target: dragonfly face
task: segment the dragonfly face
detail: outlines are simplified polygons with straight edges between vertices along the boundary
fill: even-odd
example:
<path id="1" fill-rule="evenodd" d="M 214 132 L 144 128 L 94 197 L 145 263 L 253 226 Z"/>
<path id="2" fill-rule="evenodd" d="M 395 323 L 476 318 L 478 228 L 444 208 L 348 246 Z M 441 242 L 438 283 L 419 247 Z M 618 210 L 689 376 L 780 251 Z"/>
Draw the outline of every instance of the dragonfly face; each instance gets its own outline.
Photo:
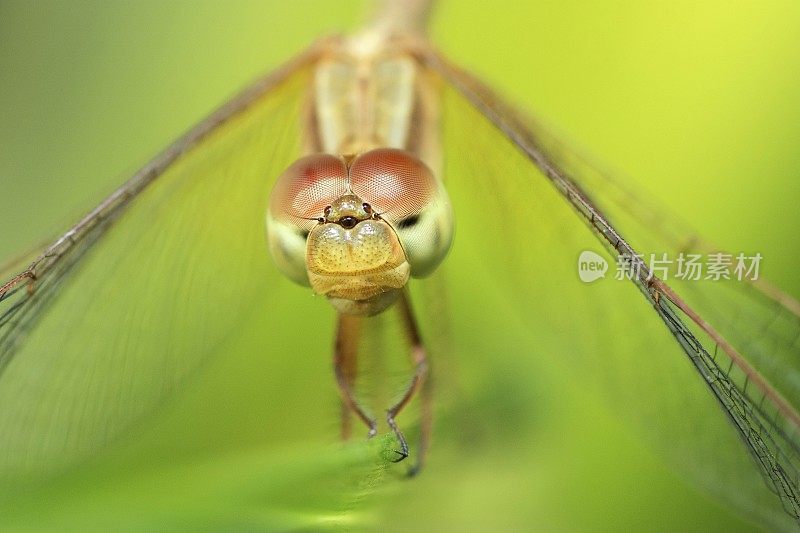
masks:
<path id="1" fill-rule="evenodd" d="M 270 250 L 281 271 L 294 281 L 311 287 L 318 294 L 326 296 L 340 313 L 370 315 L 382 311 L 394 301 L 411 276 L 422 277 L 433 271 L 447 253 L 452 237 L 453 219 L 445 189 L 427 166 L 409 152 L 384 148 L 349 157 L 339 157 L 323 154 L 304 157 L 293 164 L 280 176 L 271 194 L 267 222 Z"/>

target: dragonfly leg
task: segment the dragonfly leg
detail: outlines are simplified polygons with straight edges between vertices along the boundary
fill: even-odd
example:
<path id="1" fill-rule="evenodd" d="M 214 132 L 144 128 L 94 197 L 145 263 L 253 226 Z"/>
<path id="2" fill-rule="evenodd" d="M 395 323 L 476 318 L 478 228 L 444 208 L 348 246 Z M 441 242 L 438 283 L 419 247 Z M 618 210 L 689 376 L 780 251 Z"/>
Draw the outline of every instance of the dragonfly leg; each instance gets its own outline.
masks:
<path id="1" fill-rule="evenodd" d="M 413 476 L 420 472 L 424 464 L 431 436 L 433 417 L 432 388 L 432 383 L 430 379 L 424 379 L 420 389 L 421 403 L 421 415 L 420 430 L 418 446 L 417 461 L 408 472 L 409 476 Z"/>
<path id="2" fill-rule="evenodd" d="M 346 384 L 348 390 L 354 390 L 357 373 L 357 361 L 358 349 L 357 342 L 358 334 L 351 332 L 343 338 L 337 346 L 338 352 L 337 366 L 341 371 L 342 377 Z M 341 436 L 342 440 L 349 440 L 352 430 L 352 416 L 353 410 L 348 402 L 341 398 L 340 403 Z"/>
<path id="3" fill-rule="evenodd" d="M 356 361 L 361 322 L 361 317 L 349 315 L 340 314 L 338 318 L 338 328 L 334 351 L 334 369 L 343 404 L 342 421 L 342 429 L 343 437 L 347 437 L 350 432 L 348 410 L 356 414 L 369 428 L 368 439 L 377 434 L 377 425 L 375 420 L 369 417 L 356 400 L 353 390 L 353 383 L 355 375 Z"/>
<path id="4" fill-rule="evenodd" d="M 420 435 L 420 442 L 417 463 L 409 470 L 409 475 L 415 475 L 421 469 L 429 441 L 432 417 L 430 387 L 426 379 L 428 371 L 426 352 L 415 319 L 408 294 L 404 292 L 398 302 L 403 321 L 411 346 L 410 352 L 415 368 L 410 384 L 398 402 L 387 411 L 387 423 L 396 435 L 400 445 L 400 450 L 395 451 L 399 456 L 396 462 L 408 457 L 408 445 L 405 437 L 397 425 L 395 419 L 398 414 L 409 402 L 421 387 L 422 407 L 422 417 Z"/>

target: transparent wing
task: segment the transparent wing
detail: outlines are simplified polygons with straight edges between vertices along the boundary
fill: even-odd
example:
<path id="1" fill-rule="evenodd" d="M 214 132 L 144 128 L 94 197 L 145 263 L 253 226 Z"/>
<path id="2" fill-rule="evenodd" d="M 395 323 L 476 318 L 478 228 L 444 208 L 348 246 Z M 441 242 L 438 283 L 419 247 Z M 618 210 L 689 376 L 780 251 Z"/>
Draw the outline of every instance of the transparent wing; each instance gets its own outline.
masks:
<path id="1" fill-rule="evenodd" d="M 182 380 L 220 353 L 238 325 L 270 299 L 278 274 L 271 269 L 264 237 L 264 216 L 272 180 L 300 153 L 299 120 L 308 68 L 314 54 L 311 50 L 246 90 L 174 144 L 49 248 L 20 274 L 12 277 L 0 289 L 0 479 L 39 478 L 82 460 L 122 435 L 168 396 Z M 264 318 L 264 329 L 269 329 L 269 317 Z"/>
<path id="2" fill-rule="evenodd" d="M 782 499 L 787 512 L 797 517 L 800 480 L 798 457 L 800 450 L 796 433 L 800 421 L 796 407 L 800 402 L 798 357 L 800 353 L 800 304 L 761 277 L 754 280 L 739 277 L 732 271 L 729 279 L 705 279 L 706 272 L 697 279 L 682 279 L 672 268 L 670 288 L 663 288 L 672 300 L 678 302 L 684 324 L 678 325 L 674 316 L 667 322 L 677 328 L 678 341 L 688 342 L 698 367 L 738 426 L 757 463 L 763 469 L 766 483 Z M 607 217 L 645 261 L 652 255 L 676 258 L 683 254 L 700 254 L 706 257 L 719 255 L 735 267 L 736 256 L 705 240 L 677 215 L 657 204 L 577 151 L 568 149 L 565 143 L 537 126 L 536 135 L 552 161 L 578 184 Z M 692 332 L 682 331 L 686 325 L 694 326 Z"/>
<path id="3" fill-rule="evenodd" d="M 790 299 L 744 284 L 688 283 L 674 290 L 658 280 L 649 281 L 647 265 L 637 259 L 640 275 L 626 286 L 611 282 L 582 285 L 575 270 L 580 251 L 597 249 L 597 237 L 609 253 L 612 266 L 617 255 L 680 250 L 685 244 L 670 223 L 626 195 L 623 202 L 614 201 L 615 185 L 604 179 L 590 166 L 474 78 L 432 54 L 424 60 L 456 89 L 448 92 L 445 121 L 487 120 L 506 135 L 506 145 L 496 150 L 484 126 L 449 130 L 446 175 L 458 218 L 457 246 L 468 241 L 476 260 L 489 270 L 488 280 L 507 288 L 508 303 L 543 340 L 541 350 L 557 361 L 571 362 L 570 378 L 589 381 L 610 394 L 615 409 L 639 421 L 653 442 L 694 481 L 733 504 L 740 513 L 783 528 L 798 516 L 798 417 L 795 408 L 798 389 L 793 384 L 798 368 L 794 340 L 800 330 Z"/>
<path id="4" fill-rule="evenodd" d="M 669 274 L 675 288 L 689 305 L 739 351 L 747 354 L 748 362 L 767 378 L 772 386 L 793 405 L 798 405 L 800 389 L 795 385 L 800 369 L 793 363 L 800 351 L 800 302 L 777 288 L 761 277 L 754 279 L 738 276 L 732 271 L 730 277 L 709 282 L 703 272 L 699 280 L 681 278 L 674 267 Z M 568 145 L 532 121 L 530 127 L 549 159 L 578 185 L 585 196 L 601 209 L 603 214 L 647 263 L 651 255 L 676 258 L 683 254 L 721 255 L 730 260 L 730 271 L 735 267 L 737 254 L 728 252 L 705 240 L 677 214 L 662 206 L 595 162 L 586 155 Z"/>

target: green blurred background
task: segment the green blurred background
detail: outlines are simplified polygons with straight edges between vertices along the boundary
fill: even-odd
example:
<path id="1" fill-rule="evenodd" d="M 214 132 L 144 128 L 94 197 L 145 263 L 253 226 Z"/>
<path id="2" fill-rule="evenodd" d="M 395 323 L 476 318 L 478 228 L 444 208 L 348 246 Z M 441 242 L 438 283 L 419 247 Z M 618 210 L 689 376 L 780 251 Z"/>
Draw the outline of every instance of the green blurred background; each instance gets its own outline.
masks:
<path id="1" fill-rule="evenodd" d="M 475 2 L 442 2 L 434 14 L 434 41 L 452 58 L 465 65 L 613 167 L 635 178 L 640 187 L 681 213 L 711 240 L 731 250 L 758 250 L 764 255 L 763 274 L 794 295 L 800 294 L 795 265 L 799 255 L 800 192 L 800 80 L 795 71 L 800 62 L 800 6 L 795 2 L 619 2 L 497 2 L 489 10 Z M 290 56 L 319 35 L 356 26 L 366 9 L 363 2 L 43 2 L 3 1 L 0 12 L 0 257 L 10 256 L 55 235 L 100 200 L 154 154 L 246 82 Z M 541 501 L 531 501 L 546 529 L 614 529 L 627 527 L 695 530 L 749 528 L 728 510 L 695 490 L 670 470 L 625 427 L 602 412 L 583 418 L 571 417 L 568 405 L 561 420 L 547 425 L 547 430 L 575 443 L 568 466 L 552 461 L 562 453 L 545 437 L 536 461 L 555 472 L 556 485 L 541 487 Z M 487 526 L 513 495 L 504 495 L 487 471 L 481 486 L 453 485 L 451 499 L 473 509 L 477 522 Z M 430 513 L 457 508 L 432 499 Z M 604 435 L 592 447 L 581 446 L 587 435 Z M 585 404 L 577 390 L 567 403 Z"/>

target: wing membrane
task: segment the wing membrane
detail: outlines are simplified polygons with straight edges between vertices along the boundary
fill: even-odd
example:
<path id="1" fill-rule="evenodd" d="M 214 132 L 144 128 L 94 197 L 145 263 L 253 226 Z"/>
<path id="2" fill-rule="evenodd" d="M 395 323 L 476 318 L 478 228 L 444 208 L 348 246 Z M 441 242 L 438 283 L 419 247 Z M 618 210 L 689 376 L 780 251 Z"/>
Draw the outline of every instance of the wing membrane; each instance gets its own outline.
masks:
<path id="1" fill-rule="evenodd" d="M 301 146 L 298 121 L 313 49 L 259 82 L 229 102 L 159 156 L 50 247 L 24 271 L 2 286 L 0 318 L 0 477 L 5 479 L 36 478 L 75 463 L 116 438 L 169 395 L 178 383 L 218 352 L 237 325 L 270 298 L 270 288 L 277 275 L 270 267 L 263 235 L 263 218 L 272 179 L 298 155 Z"/>
<path id="2" fill-rule="evenodd" d="M 564 318 L 545 317 L 557 327 L 584 337 L 591 348 L 579 348 L 571 357 L 586 368 L 588 353 L 602 354 L 608 367 L 621 373 L 612 379 L 623 386 L 614 391 L 615 400 L 631 402 L 620 409 L 638 416 L 652 433 L 661 434 L 662 447 L 700 483 L 734 503 L 740 511 L 774 524 L 782 522 L 764 491 L 745 470 L 750 468 L 731 444 L 730 431 L 718 425 L 721 418 L 699 394 L 703 383 L 719 403 L 759 468 L 768 488 L 778 495 L 783 508 L 795 519 L 800 515 L 798 474 L 798 416 L 793 403 L 799 391 L 792 381 L 798 369 L 792 342 L 799 330 L 789 297 L 772 298 L 769 292 L 744 284 L 744 290 L 731 283 L 701 283 L 691 287 L 691 294 L 701 294 L 690 303 L 657 278 L 650 279 L 648 266 L 639 256 L 644 252 L 671 251 L 680 243 L 686 246 L 685 233 L 662 221 L 662 217 L 623 194 L 624 202 L 614 202 L 610 184 L 584 177 L 590 165 L 569 160 L 568 151 L 535 123 L 522 119 L 522 115 L 476 79 L 434 54 L 424 59 L 541 171 L 504 170 L 494 174 L 488 167 L 475 180 L 476 194 L 488 200 L 482 209 L 504 221 L 488 232 L 500 241 L 483 243 L 488 257 L 504 257 L 503 265 L 493 265 L 515 284 L 513 290 L 531 297 L 531 305 L 538 305 L 552 289 L 526 279 L 543 270 L 507 248 L 527 244 L 541 250 L 541 260 L 567 261 L 571 270 L 583 245 L 574 244 L 577 219 L 539 207 L 551 194 L 541 189 L 542 174 L 585 224 L 613 256 L 622 255 L 632 258 L 639 274 L 631 279 L 647 305 L 617 303 L 623 296 L 587 289 L 582 303 L 571 301 L 566 288 L 555 281 L 551 284 L 563 290 L 553 305 L 574 306 Z M 663 358 L 675 351 L 656 331 L 659 317 L 703 381 L 691 377 L 683 368 L 673 369 Z M 545 242 L 534 225 L 547 225 L 556 235 Z M 752 324 L 755 315 L 759 316 L 753 327 L 761 333 L 751 340 L 752 329 L 737 329 L 741 322 Z M 603 339 L 604 330 L 623 332 L 628 339 Z M 612 211 L 613 223 L 605 214 L 605 206 L 637 205 Z M 667 421 L 667 410 L 683 413 L 684 419 Z M 461 148 L 461 154 L 481 153 L 480 148 Z M 487 167 L 480 157 L 472 161 L 476 168 Z M 534 312 L 525 305 L 522 312 L 530 319 Z M 612 354 L 600 347 L 601 342 L 614 347 Z M 611 314 L 621 315 L 615 330 Z M 636 356 L 621 356 L 622 346 Z M 545 267 L 548 276 L 559 277 L 549 268 Z M 624 375 L 635 372 L 635 383 Z M 631 227 L 634 241 L 625 239 Z M 737 300 L 738 316 L 730 307 Z M 690 292 L 689 282 L 679 288 Z M 782 318 L 780 327 L 775 327 L 776 318 Z M 660 223 L 647 227 L 652 218 Z M 699 431 L 691 425 L 705 425 Z"/>
<path id="3" fill-rule="evenodd" d="M 748 355 L 748 361 L 768 377 L 772 385 L 796 405 L 799 401 L 797 383 L 799 368 L 792 362 L 800 352 L 800 303 L 762 278 L 754 280 L 722 279 L 711 282 L 704 280 L 684 281 L 673 276 L 673 283 L 689 304 L 735 347 Z M 666 253 L 668 257 L 677 257 L 682 252 L 735 256 L 705 240 L 679 216 L 660 206 L 593 162 L 579 151 L 569 149 L 567 145 L 541 127 L 535 124 L 537 140 L 546 148 L 549 157 L 585 191 L 590 191 L 592 203 L 601 207 L 603 212 L 626 237 L 629 243 L 646 258 L 653 254 Z"/>

